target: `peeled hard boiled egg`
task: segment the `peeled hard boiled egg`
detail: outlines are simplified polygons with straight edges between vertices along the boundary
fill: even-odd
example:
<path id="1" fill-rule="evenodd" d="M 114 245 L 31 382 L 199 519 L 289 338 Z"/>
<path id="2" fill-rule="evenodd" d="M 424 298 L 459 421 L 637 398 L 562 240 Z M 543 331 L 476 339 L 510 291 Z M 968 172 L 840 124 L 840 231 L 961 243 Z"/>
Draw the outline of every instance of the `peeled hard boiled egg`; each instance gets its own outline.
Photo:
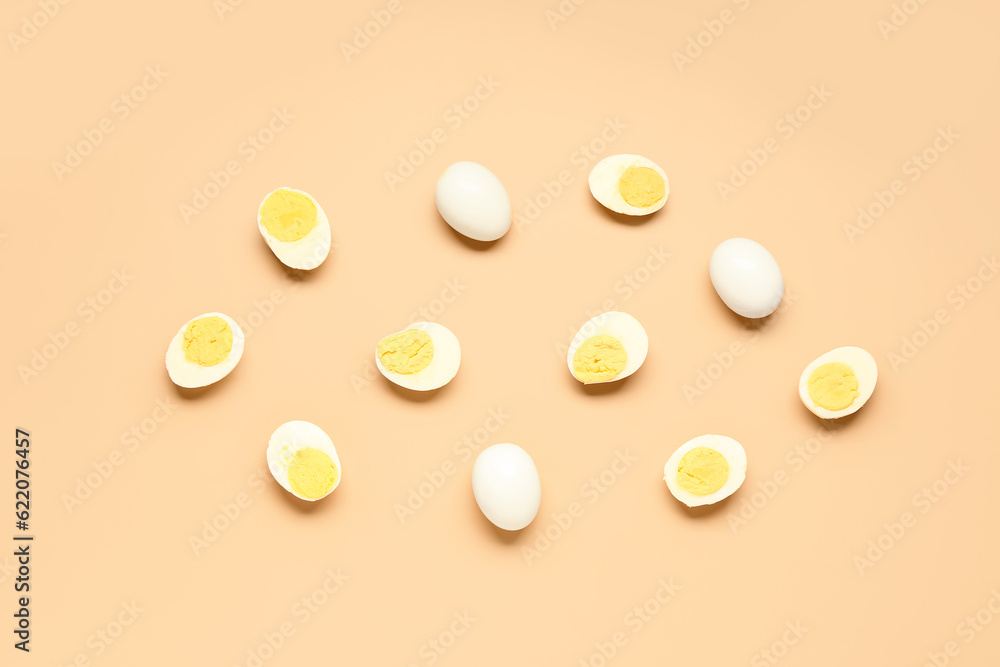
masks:
<path id="1" fill-rule="evenodd" d="M 473 466 L 472 481 L 474 496 L 481 511 L 493 524 L 502 529 L 512 531 L 523 529 L 534 519 L 540 506 L 541 494 L 540 479 L 532 457 L 516 444 L 502 443 L 485 448 L 478 456 Z"/>
<path id="2" fill-rule="evenodd" d="M 170 342 L 166 355 L 166 367 L 171 380 L 180 387 L 189 388 L 201 387 L 215 383 L 230 373 L 243 355 L 245 337 L 239 325 L 231 318 L 221 313 L 213 312 L 200 315 L 184 324 Z"/>
<path id="3" fill-rule="evenodd" d="M 280 188 L 268 194 L 260 204 L 258 212 L 258 227 L 267 244 L 281 262 L 293 269 L 310 270 L 317 268 L 328 256 L 331 246 L 331 231 L 328 219 L 319 204 L 307 193 L 289 188 Z"/>
<path id="4" fill-rule="evenodd" d="M 807 366 L 800 377 L 799 392 L 801 400 L 811 412 L 824 419 L 838 418 L 852 414 L 861 408 L 871 397 L 877 381 L 877 364 L 872 355 L 862 348 L 849 346 L 835 349 L 820 356 Z"/>
<path id="5" fill-rule="evenodd" d="M 269 470 L 279 484 L 287 491 L 303 500 L 314 501 L 324 498 L 338 486 L 342 477 L 340 460 L 329 436 L 316 425 L 305 421 L 289 421 L 278 427 L 271 436 L 266 454 Z"/>
<path id="6" fill-rule="evenodd" d="M 642 156 L 626 154 L 608 156 L 597 163 L 591 172 L 588 181 L 591 192 L 597 201 L 607 208 L 618 213 L 637 216 L 650 214 L 663 207 L 669 194 L 669 183 L 665 173 L 659 166 Z"/>
<path id="7" fill-rule="evenodd" d="M 461 357 L 460 347 L 457 337 L 445 326 L 432 322 L 415 322 L 406 329 L 383 338 L 378 344 L 376 351 L 376 363 L 379 370 L 385 377 L 396 384 L 411 390 L 423 391 L 437 389 L 445 385 L 458 373 Z"/>
<path id="8" fill-rule="evenodd" d="M 664 468 L 664 479 L 673 496 L 690 507 L 714 504 L 732 495 L 745 481 L 747 465 L 746 453 L 740 443 L 730 437 L 709 434 L 697 437 L 680 446 L 669 458 Z"/>
<path id="9" fill-rule="evenodd" d="M 442 218 L 456 231 L 474 240 L 490 242 L 500 238 L 510 229 L 512 217 L 510 201 L 506 191 L 499 179 L 487 168 L 475 162 L 463 161 L 452 164 L 438 180 L 435 192 L 435 203 Z"/>
<path id="10" fill-rule="evenodd" d="M 719 296 L 728 307 L 739 315 L 748 318 L 762 318 L 774 312 L 780 304 L 784 294 L 784 284 L 781 270 L 772 255 L 760 244 L 746 238 L 731 238 L 719 244 L 712 253 L 709 270 L 712 283 Z"/>
<path id="11" fill-rule="evenodd" d="M 577 380 L 585 384 L 603 383 L 622 379 L 634 373 L 643 363 L 648 351 L 648 337 L 642 325 L 632 316 L 624 312 L 610 311 L 595 316 L 583 325 L 570 344 L 567 356 L 568 369 Z"/>

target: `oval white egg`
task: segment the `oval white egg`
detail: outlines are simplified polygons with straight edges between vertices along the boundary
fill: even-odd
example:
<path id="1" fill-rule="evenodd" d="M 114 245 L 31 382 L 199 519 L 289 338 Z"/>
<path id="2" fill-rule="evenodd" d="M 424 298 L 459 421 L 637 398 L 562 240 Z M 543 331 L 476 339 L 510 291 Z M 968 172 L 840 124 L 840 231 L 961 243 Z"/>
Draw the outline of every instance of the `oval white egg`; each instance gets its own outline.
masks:
<path id="1" fill-rule="evenodd" d="M 486 518 L 499 528 L 510 531 L 520 530 L 529 525 L 536 515 L 540 506 L 541 496 L 540 478 L 533 460 L 530 455 L 517 445 L 506 443 L 491 445 L 479 454 L 473 466 L 472 477 L 473 492 L 477 503 Z"/>
<path id="2" fill-rule="evenodd" d="M 574 378 L 586 385 L 621 380 L 633 374 L 644 363 L 648 350 L 648 337 L 642 325 L 632 315 L 617 311 L 608 311 L 592 318 L 585 323 L 570 343 L 567 355 L 568 367 Z"/>
<path id="3" fill-rule="evenodd" d="M 270 192 L 261 202 L 258 209 L 258 229 L 271 250 L 280 261 L 291 268 L 301 270 L 312 270 L 321 265 L 329 254 L 332 243 L 331 228 L 326 214 L 315 199 L 303 191 L 285 187 Z"/>
<path id="4" fill-rule="evenodd" d="M 452 380 L 460 369 L 461 351 L 457 337 L 443 325 L 432 322 L 415 322 L 405 329 L 383 338 L 376 347 L 375 358 L 377 367 L 384 377 L 398 385 L 411 390 L 424 391 L 438 389 Z"/>
<path id="5" fill-rule="evenodd" d="M 747 318 L 761 318 L 771 314 L 777 309 L 784 295 L 784 283 L 781 271 L 773 256 L 760 244 L 746 238 L 731 238 L 719 244 L 712 254 L 710 262 L 710 275 L 713 286 L 724 303 L 737 314 Z"/>
<path id="6" fill-rule="evenodd" d="M 288 492 L 303 500 L 314 501 L 324 498 L 339 486 L 342 476 L 341 464 L 333 442 L 323 430 L 314 424 L 304 421 L 289 421 L 278 427 L 271 435 L 266 452 L 268 467 L 275 480 Z"/>
<path id="7" fill-rule="evenodd" d="M 682 445 L 671 455 L 664 467 L 664 481 L 675 498 L 691 508 L 716 503 L 735 493 L 746 479 L 747 460 L 745 451 L 738 441 L 726 436 L 709 434 L 696 437 Z"/>
<path id="8" fill-rule="evenodd" d="M 621 154 L 607 157 L 598 162 L 591 171 L 588 180 L 589 187 L 594 198 L 607 208 L 618 213 L 635 216 L 651 214 L 664 206 L 669 195 L 669 182 L 665 173 L 658 165 L 646 158 L 638 155 Z"/>
<path id="9" fill-rule="evenodd" d="M 501 238 L 510 228 L 512 219 L 510 200 L 502 183 L 489 169 L 475 162 L 461 161 L 449 166 L 437 182 L 435 193 L 435 203 L 442 218 L 456 231 L 474 240 L 489 242 Z"/>
<path id="10" fill-rule="evenodd" d="M 874 357 L 863 348 L 848 346 L 834 349 L 813 360 L 802 372 L 799 382 L 799 395 L 804 405 L 813 413 L 823 419 L 833 419 L 846 416 L 858 411 L 870 398 L 877 382 L 878 370 Z"/>
<path id="11" fill-rule="evenodd" d="M 185 323 L 171 340 L 166 353 L 165 362 L 169 377 L 176 385 L 186 388 L 196 388 L 213 384 L 228 375 L 235 367 L 241 358 L 244 350 L 245 336 L 238 324 L 227 315 L 215 311 L 197 316 Z M 196 322 L 218 318 L 224 322 L 230 332 L 231 344 L 228 351 L 223 351 L 214 337 L 221 332 L 216 329 L 205 331 L 188 331 Z M 222 354 L 221 359 L 206 357 L 213 354 Z M 199 348 L 202 354 L 199 359 Z"/>

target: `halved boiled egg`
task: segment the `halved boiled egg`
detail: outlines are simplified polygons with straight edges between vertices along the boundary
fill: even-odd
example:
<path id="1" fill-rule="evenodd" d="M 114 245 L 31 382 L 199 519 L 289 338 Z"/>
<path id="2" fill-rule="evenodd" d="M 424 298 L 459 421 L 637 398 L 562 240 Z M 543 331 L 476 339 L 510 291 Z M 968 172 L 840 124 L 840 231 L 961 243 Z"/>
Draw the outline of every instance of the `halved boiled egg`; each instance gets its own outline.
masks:
<path id="1" fill-rule="evenodd" d="M 293 269 L 312 270 L 319 266 L 328 256 L 331 246 L 331 231 L 328 219 L 319 204 L 305 192 L 289 188 L 280 188 L 268 194 L 261 203 L 258 210 L 258 228 L 269 247 L 281 262 Z"/>
<path id="2" fill-rule="evenodd" d="M 877 381 L 877 365 L 873 356 L 863 348 L 847 346 L 835 349 L 822 355 L 809 364 L 800 376 L 799 385 L 800 398 L 807 408 L 816 415 L 824 419 L 838 418 L 852 414 L 861 408 L 871 397 Z"/>
<path id="3" fill-rule="evenodd" d="M 648 337 L 642 325 L 632 315 L 617 311 L 608 311 L 592 318 L 582 326 L 569 346 L 567 357 L 568 367 L 574 378 L 585 384 L 603 383 L 622 379 L 632 374 L 641 366 L 648 352 Z"/>
<path id="4" fill-rule="evenodd" d="M 231 318 L 221 313 L 214 312 L 201 315 L 184 324 L 170 342 L 165 359 L 167 370 L 171 380 L 179 386 L 187 388 L 202 387 L 219 381 L 233 370 L 243 354 L 245 337 L 239 325 Z"/>
<path id="5" fill-rule="evenodd" d="M 416 322 L 403 330 L 385 337 L 378 343 L 376 351 L 376 363 L 379 370 L 386 378 L 398 385 L 408 389 L 422 391 L 438 389 L 448 383 L 458 373 L 461 357 L 460 346 L 457 337 L 445 326 L 432 322 Z"/>
<path id="6" fill-rule="evenodd" d="M 673 496 L 689 507 L 694 507 L 716 503 L 730 496 L 742 485 L 746 476 L 747 460 L 745 451 L 739 442 L 729 437 L 709 434 L 697 437 L 680 446 L 669 458 L 664 468 L 664 479 Z"/>
<path id="7" fill-rule="evenodd" d="M 271 435 L 266 454 L 269 469 L 277 482 L 287 491 L 303 500 L 316 501 L 329 495 L 340 483 L 342 476 L 340 460 L 331 439 L 321 428 L 307 421 L 290 421 L 279 426 Z"/>
<path id="8" fill-rule="evenodd" d="M 591 172 L 588 181 L 591 192 L 597 201 L 607 208 L 618 213 L 637 216 L 651 214 L 664 206 L 669 194 L 669 182 L 663 170 L 649 159 L 637 155 L 621 154 L 607 157 L 597 163 Z"/>

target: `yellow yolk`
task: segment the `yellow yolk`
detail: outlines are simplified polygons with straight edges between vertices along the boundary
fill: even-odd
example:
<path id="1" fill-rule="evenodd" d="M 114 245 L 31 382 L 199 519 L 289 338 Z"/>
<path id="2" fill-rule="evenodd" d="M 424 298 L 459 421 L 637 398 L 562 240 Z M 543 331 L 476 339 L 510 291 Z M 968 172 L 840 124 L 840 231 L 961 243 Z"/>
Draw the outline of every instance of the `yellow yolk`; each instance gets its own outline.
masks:
<path id="1" fill-rule="evenodd" d="M 808 379 L 808 392 L 814 404 L 832 412 L 842 410 L 850 406 L 858 395 L 858 380 L 850 366 L 840 362 L 829 362 L 821 365 L 812 371 Z"/>
<path id="2" fill-rule="evenodd" d="M 219 316 L 210 316 L 194 320 L 187 327 L 184 334 L 184 352 L 186 360 L 203 366 L 214 366 L 225 360 L 231 351 L 233 343 L 233 333 L 227 322 Z"/>
<path id="3" fill-rule="evenodd" d="M 261 223 L 271 236 L 283 242 L 290 242 L 297 241 L 305 237 L 317 224 L 317 209 L 315 203 L 308 197 L 300 193 L 285 189 L 280 189 L 269 195 L 261 207 L 260 216 Z"/>
<path id="4" fill-rule="evenodd" d="M 705 496 L 716 492 L 724 486 L 729 476 L 729 464 L 725 457 L 716 450 L 705 447 L 695 447 L 685 454 L 679 465 L 677 473 L 677 484 L 686 491 L 697 496 Z"/>
<path id="5" fill-rule="evenodd" d="M 433 359 L 434 351 L 433 341 L 426 332 L 415 329 L 410 329 L 400 333 L 394 334 L 383 339 L 378 345 L 377 351 L 378 357 L 385 368 L 391 372 L 406 375 L 414 374 L 427 368 Z"/>
<path id="6" fill-rule="evenodd" d="M 665 184 L 663 178 L 653 169 L 646 167 L 629 167 L 621 176 L 618 184 L 619 192 L 626 203 L 637 208 L 647 208 L 659 202 L 665 195 Z"/>
<path id="7" fill-rule="evenodd" d="M 306 498 L 315 499 L 322 497 L 333 487 L 337 480 L 339 472 L 330 456 L 318 449 L 306 447 L 296 451 L 288 467 L 288 479 L 291 489 L 297 494 Z"/>
<path id="8" fill-rule="evenodd" d="M 574 353 L 573 362 L 573 375 L 582 382 L 591 383 L 612 380 L 623 371 L 627 363 L 627 356 L 625 348 L 617 338 L 609 335 L 599 335 L 590 338 L 583 342 Z"/>

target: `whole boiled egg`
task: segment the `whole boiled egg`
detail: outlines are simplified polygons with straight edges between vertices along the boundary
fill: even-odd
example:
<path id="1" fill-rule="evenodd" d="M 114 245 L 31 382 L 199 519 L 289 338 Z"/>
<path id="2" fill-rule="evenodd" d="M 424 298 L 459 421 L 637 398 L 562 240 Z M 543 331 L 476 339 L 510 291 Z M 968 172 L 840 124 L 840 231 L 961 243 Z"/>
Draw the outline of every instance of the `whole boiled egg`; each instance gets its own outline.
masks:
<path id="1" fill-rule="evenodd" d="M 648 349 L 648 337 L 642 325 L 632 315 L 617 311 L 608 311 L 592 318 L 583 325 L 570 344 L 567 356 L 568 367 L 574 378 L 585 384 L 604 383 L 623 379 L 634 373 L 642 364 L 646 357 Z"/>
<path id="2" fill-rule="evenodd" d="M 799 382 L 799 394 L 804 405 L 813 413 L 823 419 L 839 418 L 852 414 L 861 408 L 870 398 L 876 385 L 878 372 L 875 358 L 863 348 L 849 346 L 837 348 L 820 356 L 809 364 L 801 374 Z"/>
<path id="3" fill-rule="evenodd" d="M 669 458 L 664 468 L 664 479 L 668 488 L 675 498 L 690 507 L 694 507 L 716 503 L 732 495 L 744 483 L 747 467 L 747 459 L 745 451 L 739 442 L 729 437 L 709 434 L 697 437 L 680 446 Z"/>
<path id="4" fill-rule="evenodd" d="M 660 167 L 649 159 L 638 155 L 622 154 L 607 157 L 598 162 L 591 171 L 588 181 L 591 192 L 595 199 L 608 209 L 621 214 L 637 216 L 650 214 L 662 208 L 666 202 L 669 194 L 669 183 L 666 175 Z"/>
<path id="5" fill-rule="evenodd" d="M 710 279 L 718 295 L 732 311 L 745 318 L 763 318 L 774 312 L 781 303 L 785 289 L 782 273 L 775 259 L 764 246 L 752 240 L 744 238 L 731 238 L 719 244 L 712 253 L 709 266 Z"/>
<path id="6" fill-rule="evenodd" d="M 219 381 L 233 370 L 243 354 L 245 337 L 239 325 L 231 318 L 221 313 L 213 312 L 201 315 L 186 322 L 179 330 L 169 344 L 165 361 L 170 379 L 180 387 L 189 388 L 203 387 Z"/>
<path id="7" fill-rule="evenodd" d="M 337 488 L 342 478 L 341 464 L 332 441 L 324 431 L 314 424 L 304 421 L 290 421 L 281 425 L 272 433 L 266 453 L 268 467 L 275 480 L 288 492 L 303 500 L 314 501 L 324 498 Z"/>
<path id="8" fill-rule="evenodd" d="M 511 206 L 507 192 L 498 178 L 483 165 L 468 161 L 460 161 L 449 166 L 437 182 L 435 192 L 435 203 L 442 218 L 456 231 L 474 240 L 488 242 L 498 240 L 509 230 L 512 220 Z"/>
<path id="9" fill-rule="evenodd" d="M 473 466 L 472 481 L 474 496 L 481 511 L 495 525 L 503 530 L 516 531 L 526 527 L 535 517 L 540 506 L 541 490 L 539 474 L 531 456 L 519 446 L 509 443 L 500 443 L 486 448 L 478 456 Z"/>
<path id="10" fill-rule="evenodd" d="M 438 389 L 451 381 L 457 373 L 462 358 L 458 338 L 445 326 L 432 322 L 415 322 L 405 329 L 385 337 L 378 344 L 376 350 L 376 364 L 380 372 L 393 383 L 408 389 L 422 391 Z"/>
<path id="11" fill-rule="evenodd" d="M 258 228 L 271 250 L 281 262 L 293 269 L 310 270 L 317 268 L 328 256 L 331 246 L 331 229 L 328 219 L 319 204 L 308 193 L 290 188 L 279 188 L 268 194 L 261 203 L 258 210 Z"/>

